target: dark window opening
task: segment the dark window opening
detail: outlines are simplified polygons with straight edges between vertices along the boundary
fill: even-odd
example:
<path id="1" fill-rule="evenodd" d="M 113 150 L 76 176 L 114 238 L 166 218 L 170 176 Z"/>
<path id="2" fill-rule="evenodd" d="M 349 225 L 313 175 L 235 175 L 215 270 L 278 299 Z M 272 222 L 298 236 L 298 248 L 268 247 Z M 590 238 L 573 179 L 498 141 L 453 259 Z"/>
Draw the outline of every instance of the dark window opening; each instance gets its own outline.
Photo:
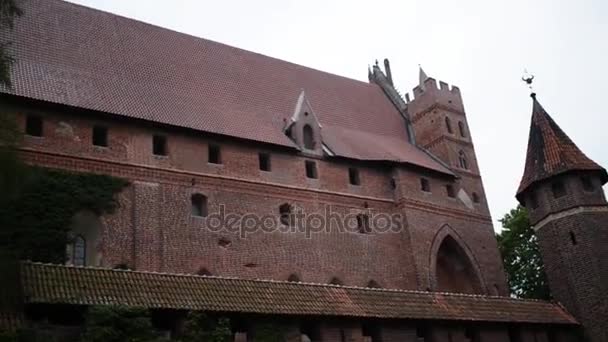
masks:
<path id="1" fill-rule="evenodd" d="M 459 164 L 460 168 L 468 170 L 469 168 L 468 161 L 466 155 L 464 151 L 460 151 L 459 154 Z"/>
<path id="2" fill-rule="evenodd" d="M 355 168 L 349 168 L 349 180 L 350 184 L 355 185 L 360 185 L 360 181 L 359 170 Z"/>
<path id="3" fill-rule="evenodd" d="M 330 281 L 329 284 L 336 285 L 343 285 L 342 281 L 338 278 L 337 277 L 333 277 Z"/>
<path id="4" fill-rule="evenodd" d="M 191 197 L 191 212 L 192 216 L 201 217 L 206 217 L 208 214 L 207 203 L 207 199 L 204 195 L 200 194 L 193 194 Z"/>
<path id="5" fill-rule="evenodd" d="M 154 135 L 153 138 L 153 154 L 159 156 L 166 156 L 167 154 L 167 140 L 166 136 L 158 135 Z"/>
<path id="6" fill-rule="evenodd" d="M 221 158 L 221 154 L 220 147 L 216 145 L 209 145 L 208 148 L 208 162 L 214 164 L 220 164 L 222 163 Z"/>
<path id="7" fill-rule="evenodd" d="M 36 115 L 27 115 L 26 120 L 26 124 L 25 131 L 27 135 L 38 137 L 42 137 L 43 135 L 43 121 L 41 117 Z"/>
<path id="8" fill-rule="evenodd" d="M 316 163 L 313 161 L 305 161 L 306 175 L 307 178 L 315 179 L 318 178 Z"/>
<path id="9" fill-rule="evenodd" d="M 300 278 L 295 274 L 291 274 L 288 278 L 288 281 L 291 282 L 300 282 Z"/>
<path id="10" fill-rule="evenodd" d="M 456 197 L 454 186 L 450 184 L 446 185 L 446 192 L 448 197 L 452 198 Z"/>
<path id="11" fill-rule="evenodd" d="M 306 149 L 313 150 L 315 149 L 315 144 L 313 128 L 308 124 L 303 127 L 303 134 L 304 146 Z"/>
<path id="12" fill-rule="evenodd" d="M 370 280 L 367 284 L 367 287 L 370 288 L 381 288 L 380 284 L 374 280 Z"/>
<path id="13" fill-rule="evenodd" d="M 390 186 L 392 190 L 395 190 L 396 188 L 396 181 L 393 177 L 390 181 Z"/>
<path id="14" fill-rule="evenodd" d="M 451 120 L 446 115 L 445 119 L 445 123 L 447 130 L 448 133 L 452 134 L 453 132 L 452 126 L 451 124 Z"/>
<path id="15" fill-rule="evenodd" d="M 427 334 L 427 328 L 424 326 L 417 326 L 416 329 L 416 337 L 419 338 L 423 339 L 426 338 Z"/>
<path id="16" fill-rule="evenodd" d="M 479 195 L 475 192 L 472 193 L 473 201 L 475 203 L 480 203 L 480 199 Z"/>
<path id="17" fill-rule="evenodd" d="M 429 180 L 425 178 L 421 178 L 420 180 L 421 184 L 421 190 L 425 192 L 431 192 L 431 189 Z"/>
<path id="18" fill-rule="evenodd" d="M 369 223 L 369 216 L 365 214 L 360 214 L 356 216 L 357 222 L 358 233 L 364 234 L 371 233 L 371 231 Z"/>
<path id="19" fill-rule="evenodd" d="M 592 179 L 588 176 L 583 176 L 581 177 L 581 181 L 583 188 L 583 190 L 587 192 L 591 192 L 594 191 L 594 188 Z"/>
<path id="20" fill-rule="evenodd" d="M 380 342 L 381 340 L 381 333 L 380 329 L 378 325 L 373 323 L 374 322 L 364 322 L 362 325 L 362 333 L 365 342 L 365 340 L 373 342 Z"/>
<path id="21" fill-rule="evenodd" d="M 566 195 L 566 189 L 564 183 L 560 181 L 556 181 L 551 185 L 552 191 L 554 198 L 558 198 L 562 197 Z"/>
<path id="22" fill-rule="evenodd" d="M 95 125 L 94 127 L 93 125 L 92 143 L 93 145 L 103 147 L 107 147 L 108 145 L 108 129 L 107 127 Z"/>
<path id="23" fill-rule="evenodd" d="M 310 341 L 315 342 L 321 341 L 321 336 L 320 327 L 318 323 L 313 321 L 306 321 L 301 324 L 300 328 L 300 332 L 301 334 L 307 336 Z"/>
<path id="24" fill-rule="evenodd" d="M 472 327 L 471 328 L 470 326 L 465 328 L 465 333 L 464 331 L 465 338 L 466 338 L 472 342 L 474 342 L 478 341 L 477 334 L 476 330 Z"/>
<path id="25" fill-rule="evenodd" d="M 128 264 L 124 263 L 119 263 L 114 266 L 113 269 L 118 270 L 131 270 L 131 268 Z"/>
<path id="26" fill-rule="evenodd" d="M 464 138 L 466 138 L 466 129 L 464 123 L 461 121 L 458 122 L 460 136 Z"/>
<path id="27" fill-rule="evenodd" d="M 529 202 L 531 208 L 534 209 L 538 208 L 539 205 L 537 196 L 535 192 L 530 193 Z"/>
<path id="28" fill-rule="evenodd" d="M 266 153 L 259 153 L 259 169 L 263 171 L 271 171 L 271 164 L 270 155 Z"/>
<path id="29" fill-rule="evenodd" d="M 279 205 L 280 221 L 283 225 L 289 226 L 291 225 L 292 217 L 292 207 L 289 203 L 285 203 L 280 206 Z"/>
<path id="30" fill-rule="evenodd" d="M 76 266 L 85 266 L 86 262 L 86 240 L 80 235 L 79 235 L 74 238 L 73 245 L 73 264 Z"/>
<path id="31" fill-rule="evenodd" d="M 197 275 L 204 276 L 210 276 L 213 274 L 210 271 L 203 267 L 197 271 Z"/>
<path id="32" fill-rule="evenodd" d="M 574 233 L 574 232 L 571 231 L 569 232 L 570 238 L 572 245 L 577 245 L 577 239 Z"/>

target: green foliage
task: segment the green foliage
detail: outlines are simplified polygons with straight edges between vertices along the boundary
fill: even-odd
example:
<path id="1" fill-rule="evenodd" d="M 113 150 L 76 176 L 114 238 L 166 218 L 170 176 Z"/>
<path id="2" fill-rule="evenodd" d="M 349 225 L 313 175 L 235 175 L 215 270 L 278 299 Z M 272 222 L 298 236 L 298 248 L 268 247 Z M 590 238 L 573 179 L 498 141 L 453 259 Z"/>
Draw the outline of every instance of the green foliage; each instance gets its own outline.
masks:
<path id="1" fill-rule="evenodd" d="M 103 175 L 86 174 L 29 167 L 24 170 L 27 174 L 22 177 L 23 182 L 18 191 L 14 196 L 0 198 L 0 247 L 8 251 L 17 258 L 44 262 L 61 263 L 65 262 L 65 247 L 68 242 L 68 229 L 75 214 L 84 210 L 89 210 L 99 215 L 113 212 L 117 205 L 113 195 L 119 192 L 128 184 L 125 180 Z"/>
<path id="2" fill-rule="evenodd" d="M 528 218 L 527 211 L 521 206 L 516 207 L 518 208 L 513 209 L 500 220 L 503 226 L 503 231 L 497 235 L 498 243 L 509 279 L 509 284 L 512 294 L 521 298 L 550 299 L 551 295 L 549 290 L 537 240 L 531 227 Z"/>
<path id="3" fill-rule="evenodd" d="M 86 317 L 84 332 L 82 338 L 83 342 L 148 342 L 160 340 L 159 339 L 152 325 L 149 312 L 145 309 L 139 309 L 116 306 L 95 306 L 89 308 Z"/>
<path id="4" fill-rule="evenodd" d="M 184 334 L 177 340 L 180 342 L 196 342 L 200 341 L 211 342 L 227 342 L 232 340 L 232 335 L 229 318 L 212 319 L 201 312 L 190 312 L 186 320 L 184 327 Z"/>
<path id="5" fill-rule="evenodd" d="M 266 322 L 255 325 L 254 342 L 281 342 L 285 341 L 286 337 L 286 331 L 285 327 L 281 324 L 277 322 Z"/>

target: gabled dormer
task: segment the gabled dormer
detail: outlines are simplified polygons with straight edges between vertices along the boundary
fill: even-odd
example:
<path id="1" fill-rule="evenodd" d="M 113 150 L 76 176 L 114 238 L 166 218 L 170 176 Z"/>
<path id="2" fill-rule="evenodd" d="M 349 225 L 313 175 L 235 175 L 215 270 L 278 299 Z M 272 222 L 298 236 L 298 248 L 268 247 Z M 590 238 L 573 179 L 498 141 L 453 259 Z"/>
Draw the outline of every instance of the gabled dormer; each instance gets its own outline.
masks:
<path id="1" fill-rule="evenodd" d="M 303 153 L 321 156 L 323 155 L 323 148 L 321 131 L 322 127 L 317 117 L 314 112 L 310 103 L 307 98 L 304 90 L 302 90 L 297 100 L 293 115 L 287 123 L 285 130 L 285 134 L 293 140 Z"/>

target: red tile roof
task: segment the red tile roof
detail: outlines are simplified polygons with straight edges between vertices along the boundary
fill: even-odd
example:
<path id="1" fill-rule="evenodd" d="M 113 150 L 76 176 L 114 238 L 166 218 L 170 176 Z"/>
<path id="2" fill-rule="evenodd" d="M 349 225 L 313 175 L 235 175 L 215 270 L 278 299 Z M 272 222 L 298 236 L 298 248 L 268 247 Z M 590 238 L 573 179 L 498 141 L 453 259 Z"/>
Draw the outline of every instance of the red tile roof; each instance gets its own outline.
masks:
<path id="1" fill-rule="evenodd" d="M 362 154 L 357 153 L 367 144 L 354 139 L 332 146 L 333 153 L 359 159 L 384 160 L 412 163 L 445 173 L 453 173 L 418 149 L 409 145 L 403 119 L 377 85 L 367 83 L 327 73 L 215 42 L 172 31 L 112 14 L 57 0 L 29 0 L 22 3 L 26 14 L 17 20 L 14 31 L 0 32 L 2 39 L 13 41 L 11 49 L 16 60 L 12 73 L 14 89 L 2 91 L 29 98 L 219 134 L 290 147 L 295 146 L 283 133 L 285 120 L 292 117 L 300 91 L 304 90 L 321 124 L 336 127 L 385 142 L 380 150 Z M 397 152 L 384 153 L 383 147 Z M 325 135 L 333 134 L 328 130 Z"/>
<path id="2" fill-rule="evenodd" d="M 596 171 L 600 173 L 605 183 L 608 179 L 608 176 L 605 169 L 597 164 L 586 156 L 562 130 L 549 115 L 538 101 L 533 94 L 533 109 L 527 153 L 524 173 L 517 194 L 518 198 L 528 187 L 534 183 L 565 172 L 579 170 Z"/>
<path id="3" fill-rule="evenodd" d="M 569 324 L 578 324 L 561 306 L 549 302 L 513 299 L 513 298 L 366 288 L 287 282 L 171 274 L 63 266 L 23 262 L 21 274 L 26 303 L 53 303 L 83 305 L 122 305 L 142 307 L 266 314 L 422 319 Z"/>

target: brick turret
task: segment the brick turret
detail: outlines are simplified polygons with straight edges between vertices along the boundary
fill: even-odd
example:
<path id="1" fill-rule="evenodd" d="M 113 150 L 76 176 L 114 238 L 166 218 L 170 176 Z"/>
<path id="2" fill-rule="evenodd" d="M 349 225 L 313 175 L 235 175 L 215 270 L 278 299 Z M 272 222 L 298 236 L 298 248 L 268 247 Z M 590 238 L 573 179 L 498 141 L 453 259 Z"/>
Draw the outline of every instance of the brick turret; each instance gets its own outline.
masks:
<path id="1" fill-rule="evenodd" d="M 528 209 L 531 223 L 538 238 L 552 294 L 559 301 L 583 324 L 585 332 L 590 341 L 608 341 L 608 272 L 608 207 L 602 187 L 608 180 L 606 170 L 585 156 L 542 107 L 533 93 L 533 110 L 525 169 L 517 195 L 518 200 Z"/>

